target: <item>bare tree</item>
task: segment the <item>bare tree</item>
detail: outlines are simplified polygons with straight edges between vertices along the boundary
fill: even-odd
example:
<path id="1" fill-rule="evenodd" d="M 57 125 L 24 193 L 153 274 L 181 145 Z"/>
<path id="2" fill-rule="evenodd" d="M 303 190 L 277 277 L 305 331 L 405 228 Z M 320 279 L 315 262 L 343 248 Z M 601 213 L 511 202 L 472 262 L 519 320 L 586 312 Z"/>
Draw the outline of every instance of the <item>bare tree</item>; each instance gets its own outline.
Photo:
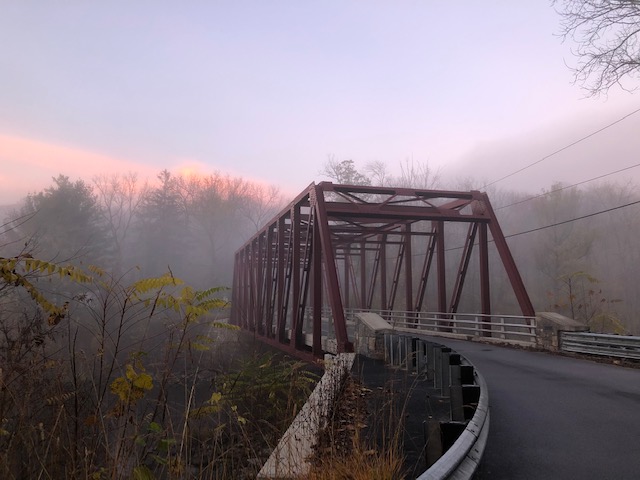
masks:
<path id="1" fill-rule="evenodd" d="M 366 165 L 365 170 L 369 176 L 373 185 L 380 186 L 385 186 L 390 184 L 390 180 L 393 178 L 390 174 L 388 170 L 387 164 L 380 160 L 376 160 L 371 162 Z"/>
<path id="2" fill-rule="evenodd" d="M 577 46 L 573 53 L 578 57 L 577 65 L 573 68 L 575 81 L 580 84 L 592 96 L 607 93 L 612 86 L 617 85 L 628 91 L 637 90 L 637 86 L 631 87 L 622 83 L 625 78 L 640 78 L 640 2 L 636 0 L 555 0 L 556 9 L 561 16 L 561 36 L 564 41 L 571 39 L 575 41 Z"/>
<path id="3" fill-rule="evenodd" d="M 122 265 L 124 248 L 123 244 L 127 238 L 142 201 L 148 189 L 146 182 L 140 186 L 136 173 L 130 172 L 126 174 L 99 175 L 92 178 L 98 201 L 102 208 L 102 213 L 107 227 L 110 231 L 116 250 L 116 272 Z"/>
<path id="4" fill-rule="evenodd" d="M 248 185 L 247 195 L 248 199 L 242 204 L 240 210 L 245 217 L 250 221 L 254 230 L 252 233 L 258 232 L 271 217 L 275 216 L 280 209 L 284 207 L 285 201 L 279 187 L 272 185 L 265 185 L 257 183 L 253 183 Z"/>
<path id="5" fill-rule="evenodd" d="M 396 180 L 397 185 L 408 188 L 433 189 L 437 187 L 440 182 L 440 173 L 439 169 L 434 171 L 427 163 L 420 162 L 416 162 L 412 159 L 406 159 L 400 166 L 401 172 L 400 177 Z"/>
<path id="6" fill-rule="evenodd" d="M 340 161 L 336 160 L 334 156 L 330 154 L 328 161 L 324 164 L 323 168 L 319 173 L 341 184 L 354 185 L 370 185 L 371 181 L 367 176 L 359 172 L 356 168 L 353 160 L 346 160 Z"/>

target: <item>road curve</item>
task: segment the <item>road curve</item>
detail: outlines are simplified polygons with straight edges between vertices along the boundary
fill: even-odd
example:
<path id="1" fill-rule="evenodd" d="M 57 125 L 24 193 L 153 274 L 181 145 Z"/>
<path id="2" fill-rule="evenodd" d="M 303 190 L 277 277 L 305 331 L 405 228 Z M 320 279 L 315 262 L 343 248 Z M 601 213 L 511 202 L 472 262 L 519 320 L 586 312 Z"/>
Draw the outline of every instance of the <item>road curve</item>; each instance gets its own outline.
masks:
<path id="1" fill-rule="evenodd" d="M 432 341 L 449 346 L 472 362 L 484 376 L 489 390 L 491 421 L 487 446 L 476 478 L 484 480 L 519 479 L 587 479 L 640 480 L 640 369 L 632 369 L 546 353 L 519 350 L 478 343 L 430 337 Z"/>

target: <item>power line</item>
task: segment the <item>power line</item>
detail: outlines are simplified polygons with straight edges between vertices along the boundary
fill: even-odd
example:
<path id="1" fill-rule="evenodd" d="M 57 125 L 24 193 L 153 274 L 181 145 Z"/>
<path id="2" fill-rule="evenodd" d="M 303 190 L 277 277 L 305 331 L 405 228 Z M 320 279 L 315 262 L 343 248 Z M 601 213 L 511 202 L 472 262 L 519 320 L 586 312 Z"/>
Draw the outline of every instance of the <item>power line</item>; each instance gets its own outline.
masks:
<path id="1" fill-rule="evenodd" d="M 640 111 L 640 108 L 637 109 L 607 125 L 557 150 L 534 162 L 513 172 L 483 186 L 483 189 L 511 177 L 540 163 L 594 136 L 608 129 Z"/>
<path id="2" fill-rule="evenodd" d="M 561 187 L 556 189 L 527 198 L 504 206 L 498 207 L 495 209 L 496 211 L 507 208 L 524 203 L 542 197 L 558 192 L 578 186 L 597 180 L 638 167 L 640 166 L 640 163 L 630 166 L 611 172 L 586 180 L 570 185 Z"/>
<path id="3" fill-rule="evenodd" d="M 585 215 L 571 219 L 537 228 L 509 235 L 505 235 L 505 238 L 509 238 L 526 234 L 550 228 L 580 220 L 592 217 L 634 205 L 640 204 L 640 200 L 639 200 L 597 212 Z"/>
<path id="4" fill-rule="evenodd" d="M 510 238 L 551 228 L 576 221 L 596 216 L 601 214 L 606 213 L 620 209 L 638 204 L 640 204 L 640 200 L 632 202 L 622 205 L 585 215 L 567 220 L 529 230 L 508 235 L 505 235 L 504 238 Z M 463 249 L 463 246 L 446 249 L 445 251 L 450 251 Z M 494 240 L 492 239 L 488 241 L 493 244 Z"/>

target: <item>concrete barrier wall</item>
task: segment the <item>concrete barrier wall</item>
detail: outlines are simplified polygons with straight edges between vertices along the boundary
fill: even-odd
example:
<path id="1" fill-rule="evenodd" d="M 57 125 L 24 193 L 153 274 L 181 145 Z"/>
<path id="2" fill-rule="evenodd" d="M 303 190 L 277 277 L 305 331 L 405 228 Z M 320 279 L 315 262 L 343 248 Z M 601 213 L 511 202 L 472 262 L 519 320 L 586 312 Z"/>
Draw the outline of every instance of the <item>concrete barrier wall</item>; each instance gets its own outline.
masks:
<path id="1" fill-rule="evenodd" d="M 326 359 L 327 363 L 324 374 L 316 386 L 310 397 L 285 433 L 256 478 L 265 479 L 301 477 L 309 471 L 310 466 L 308 459 L 313 455 L 313 448 L 316 443 L 321 429 L 325 426 L 331 407 L 343 384 L 345 378 L 351 370 L 355 359 L 355 353 L 343 353 L 331 358 Z"/>

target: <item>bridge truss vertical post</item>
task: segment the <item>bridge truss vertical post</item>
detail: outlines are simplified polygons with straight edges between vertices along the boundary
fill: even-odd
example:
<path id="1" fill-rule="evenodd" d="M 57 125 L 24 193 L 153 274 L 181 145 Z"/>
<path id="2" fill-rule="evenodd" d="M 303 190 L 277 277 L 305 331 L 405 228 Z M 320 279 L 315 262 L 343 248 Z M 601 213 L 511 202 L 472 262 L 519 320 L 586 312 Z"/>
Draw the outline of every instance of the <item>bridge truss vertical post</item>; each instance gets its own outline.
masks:
<path id="1" fill-rule="evenodd" d="M 274 277 L 274 273 L 277 269 L 274 269 L 274 250 L 273 246 L 275 241 L 275 227 L 271 225 L 267 228 L 266 237 L 266 242 L 265 246 L 266 252 L 266 267 L 265 278 L 267 282 L 265 290 L 265 296 L 264 321 L 265 325 L 263 334 L 269 338 L 273 338 L 273 321 L 275 297 L 276 288 L 275 290 L 276 283 Z"/>
<path id="2" fill-rule="evenodd" d="M 360 262 L 359 266 L 360 274 L 360 301 L 359 308 L 366 309 L 367 305 L 367 266 L 366 243 L 361 241 L 360 246 Z"/>
<path id="3" fill-rule="evenodd" d="M 387 290 L 387 234 L 381 234 L 380 237 L 381 244 L 380 245 L 381 250 L 380 255 L 380 278 L 381 276 L 380 285 L 380 309 L 384 311 L 389 309 L 388 303 Z"/>
<path id="4" fill-rule="evenodd" d="M 317 214 L 312 229 L 313 234 L 312 263 L 313 306 L 312 321 L 312 333 L 313 337 L 312 354 L 316 357 L 322 357 L 322 302 L 323 282 L 322 259 L 320 246 L 321 242 L 320 233 L 318 226 Z"/>
<path id="5" fill-rule="evenodd" d="M 300 301 L 301 277 L 300 273 L 301 261 L 301 232 L 300 205 L 296 203 L 291 207 L 291 246 L 292 252 L 291 256 L 292 284 L 291 288 L 292 296 L 291 318 L 290 341 L 294 348 L 299 348 L 300 340 L 297 335 L 299 322 L 301 322 L 300 315 Z"/>
<path id="6" fill-rule="evenodd" d="M 413 283 L 412 260 L 412 235 L 411 224 L 407 223 L 404 227 L 404 252 L 406 260 L 404 263 L 405 275 L 405 310 L 409 312 L 413 310 Z"/>
<path id="7" fill-rule="evenodd" d="M 447 300 L 446 279 L 445 248 L 444 225 L 444 221 L 435 221 L 436 243 L 437 269 L 437 287 L 438 311 L 445 314 L 447 313 Z"/>
<path id="8" fill-rule="evenodd" d="M 481 313 L 487 315 L 491 314 L 490 282 L 489 275 L 489 265 L 488 238 L 487 225 L 483 223 L 484 224 L 480 224 L 479 237 L 479 247 L 480 251 L 479 260 L 481 299 Z"/>
<path id="9" fill-rule="evenodd" d="M 277 219 L 277 246 L 276 263 L 277 267 L 276 294 L 277 299 L 276 308 L 276 313 L 275 317 L 276 325 L 275 337 L 279 343 L 284 342 L 284 329 L 282 313 L 284 308 L 284 295 L 285 273 L 285 261 L 284 263 L 285 253 L 286 217 L 287 216 L 283 215 Z"/>
<path id="10" fill-rule="evenodd" d="M 332 313 L 338 353 L 353 351 L 353 346 L 349 340 L 347 332 L 344 308 L 340 292 L 334 252 L 330 233 L 324 194 L 320 186 L 315 186 L 314 191 L 314 198 L 316 211 L 318 218 L 318 226 L 320 234 L 320 244 L 323 254 L 327 287 L 328 293 L 328 298 Z"/>

